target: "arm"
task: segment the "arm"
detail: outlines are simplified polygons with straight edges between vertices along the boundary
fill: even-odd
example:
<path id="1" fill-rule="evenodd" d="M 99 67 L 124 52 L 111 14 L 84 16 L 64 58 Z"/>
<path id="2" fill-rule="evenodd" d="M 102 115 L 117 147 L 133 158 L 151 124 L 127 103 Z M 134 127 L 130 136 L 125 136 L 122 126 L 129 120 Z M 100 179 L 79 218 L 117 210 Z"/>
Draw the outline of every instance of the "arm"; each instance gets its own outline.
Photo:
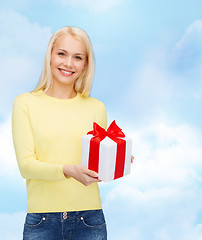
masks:
<path id="1" fill-rule="evenodd" d="M 17 160 L 20 172 L 23 178 L 28 179 L 39 179 L 43 180 L 52 181 L 62 180 L 66 179 L 63 173 L 63 166 L 65 165 L 60 164 L 56 164 L 44 162 L 39 161 L 36 156 L 36 152 L 34 138 L 30 121 L 29 116 L 29 112 L 27 106 L 22 99 L 20 94 L 15 100 L 13 104 L 12 119 L 12 130 L 13 142 L 15 150 Z"/>

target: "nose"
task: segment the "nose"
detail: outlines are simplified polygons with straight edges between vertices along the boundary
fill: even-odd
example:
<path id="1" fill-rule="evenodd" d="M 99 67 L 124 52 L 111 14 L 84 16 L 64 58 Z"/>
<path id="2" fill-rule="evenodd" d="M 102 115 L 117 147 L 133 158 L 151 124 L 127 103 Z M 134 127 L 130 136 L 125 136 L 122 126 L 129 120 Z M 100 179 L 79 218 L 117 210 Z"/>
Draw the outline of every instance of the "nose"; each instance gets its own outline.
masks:
<path id="1" fill-rule="evenodd" d="M 65 59 L 65 65 L 69 67 L 73 66 L 72 65 L 72 58 L 73 57 L 69 56 Z"/>

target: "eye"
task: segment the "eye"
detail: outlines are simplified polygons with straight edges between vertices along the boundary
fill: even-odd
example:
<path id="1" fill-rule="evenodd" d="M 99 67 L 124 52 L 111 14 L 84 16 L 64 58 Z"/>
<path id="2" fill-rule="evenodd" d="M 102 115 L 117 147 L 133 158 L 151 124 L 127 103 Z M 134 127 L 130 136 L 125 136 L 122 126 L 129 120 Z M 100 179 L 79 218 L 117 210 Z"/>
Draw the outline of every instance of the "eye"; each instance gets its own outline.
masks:
<path id="1" fill-rule="evenodd" d="M 61 52 L 59 52 L 58 55 L 61 56 L 65 56 L 65 53 Z"/>
<path id="2" fill-rule="evenodd" d="M 79 56 L 75 56 L 75 59 L 80 60 L 81 60 L 83 59 Z"/>

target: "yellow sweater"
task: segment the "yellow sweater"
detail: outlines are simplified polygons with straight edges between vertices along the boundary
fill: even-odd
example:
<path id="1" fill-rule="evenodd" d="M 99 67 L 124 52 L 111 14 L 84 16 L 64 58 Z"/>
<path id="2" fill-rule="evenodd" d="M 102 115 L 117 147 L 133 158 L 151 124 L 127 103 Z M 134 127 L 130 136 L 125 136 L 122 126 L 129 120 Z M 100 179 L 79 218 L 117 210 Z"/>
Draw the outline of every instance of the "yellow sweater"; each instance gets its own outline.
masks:
<path id="1" fill-rule="evenodd" d="M 90 186 L 85 186 L 73 178 L 66 178 L 63 173 L 63 166 L 66 164 L 71 165 L 76 164 L 80 164 L 81 154 L 81 137 L 93 128 L 94 121 L 106 129 L 107 125 L 107 116 L 104 104 L 95 98 L 87 97 L 82 97 L 78 92 L 77 96 L 71 99 L 60 99 L 48 96 L 41 90 L 34 93 L 24 93 L 16 97 L 13 104 L 12 121 L 12 127 L 13 141 L 19 168 L 22 176 L 26 179 L 27 191 L 27 212 L 31 213 L 42 212 L 52 212 L 75 211 L 90 210 L 102 208 L 98 184 L 93 182 Z"/>

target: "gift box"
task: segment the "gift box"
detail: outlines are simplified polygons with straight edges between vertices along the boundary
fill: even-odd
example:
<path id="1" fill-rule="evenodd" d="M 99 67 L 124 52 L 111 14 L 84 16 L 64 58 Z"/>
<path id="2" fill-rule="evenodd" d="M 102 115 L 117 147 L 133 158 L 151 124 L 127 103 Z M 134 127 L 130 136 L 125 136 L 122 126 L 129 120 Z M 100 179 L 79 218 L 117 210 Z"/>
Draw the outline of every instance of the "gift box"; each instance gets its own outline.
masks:
<path id="1" fill-rule="evenodd" d="M 110 125 L 108 129 L 106 130 L 98 125 L 97 123 L 93 122 L 93 130 L 87 133 L 88 134 L 82 137 L 81 160 L 81 164 L 89 169 L 94 171 L 98 173 L 98 179 L 104 181 L 110 181 L 124 176 L 130 174 L 131 162 L 132 142 L 131 138 L 125 136 L 125 135 L 115 122 L 114 120 Z"/>

